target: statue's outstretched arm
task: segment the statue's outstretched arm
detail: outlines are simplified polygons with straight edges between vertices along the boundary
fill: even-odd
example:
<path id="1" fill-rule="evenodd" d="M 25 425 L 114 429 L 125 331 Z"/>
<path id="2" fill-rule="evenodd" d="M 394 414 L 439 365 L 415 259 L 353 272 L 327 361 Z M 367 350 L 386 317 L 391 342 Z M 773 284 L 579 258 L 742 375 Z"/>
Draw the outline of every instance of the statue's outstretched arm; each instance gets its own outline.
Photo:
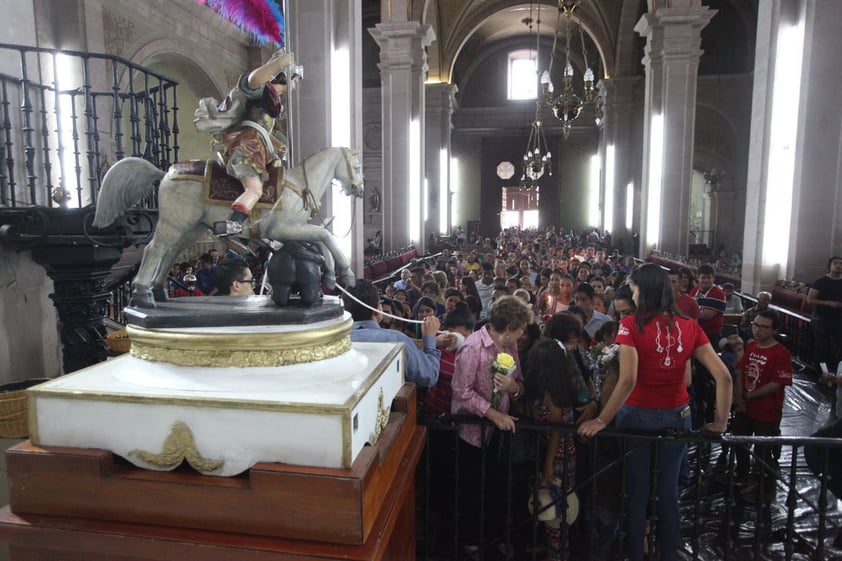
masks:
<path id="1" fill-rule="evenodd" d="M 254 89 L 273 79 L 275 76 L 294 63 L 294 53 L 278 50 L 272 56 L 266 63 L 251 72 L 248 77 L 248 87 Z"/>

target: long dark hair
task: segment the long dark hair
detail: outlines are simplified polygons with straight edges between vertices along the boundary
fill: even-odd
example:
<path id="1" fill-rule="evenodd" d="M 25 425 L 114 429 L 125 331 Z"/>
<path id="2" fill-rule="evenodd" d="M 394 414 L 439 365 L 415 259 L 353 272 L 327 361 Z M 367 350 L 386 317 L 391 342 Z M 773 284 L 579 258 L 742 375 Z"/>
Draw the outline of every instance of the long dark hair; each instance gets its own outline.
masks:
<path id="1" fill-rule="evenodd" d="M 636 326 L 641 333 L 644 329 L 645 324 L 661 314 L 667 314 L 671 324 L 678 311 L 675 304 L 671 282 L 667 273 L 661 266 L 648 262 L 633 272 L 630 278 L 631 283 L 638 287 L 638 297 L 636 317 Z"/>
<path id="2" fill-rule="evenodd" d="M 481 298 L 477 289 L 474 279 L 466 274 L 462 277 L 460 282 L 461 286 L 465 287 L 465 292 L 466 296 L 474 296 L 481 301 Z"/>
<path id="3" fill-rule="evenodd" d="M 549 395 L 553 403 L 559 407 L 573 407 L 577 405 L 578 390 L 575 371 L 558 341 L 541 337 L 533 346 L 528 355 L 528 369 L 526 373 L 528 402 L 533 405 L 538 406 L 544 401 L 545 393 Z"/>
<path id="4" fill-rule="evenodd" d="M 581 339 L 584 333 L 583 327 L 579 320 L 572 314 L 568 312 L 560 312 L 553 315 L 546 324 L 544 330 L 544 336 L 566 343 L 574 338 Z"/>

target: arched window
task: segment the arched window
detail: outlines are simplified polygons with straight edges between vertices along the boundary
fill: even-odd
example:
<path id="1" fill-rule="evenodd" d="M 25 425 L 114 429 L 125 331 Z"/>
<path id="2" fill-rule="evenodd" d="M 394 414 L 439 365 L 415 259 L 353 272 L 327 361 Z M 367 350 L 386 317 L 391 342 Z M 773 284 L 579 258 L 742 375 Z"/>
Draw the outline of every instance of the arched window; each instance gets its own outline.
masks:
<path id="1" fill-rule="evenodd" d="M 510 52 L 508 58 L 508 99 L 513 100 L 518 100 L 535 99 L 537 96 L 537 64 L 534 50 L 524 49 Z"/>

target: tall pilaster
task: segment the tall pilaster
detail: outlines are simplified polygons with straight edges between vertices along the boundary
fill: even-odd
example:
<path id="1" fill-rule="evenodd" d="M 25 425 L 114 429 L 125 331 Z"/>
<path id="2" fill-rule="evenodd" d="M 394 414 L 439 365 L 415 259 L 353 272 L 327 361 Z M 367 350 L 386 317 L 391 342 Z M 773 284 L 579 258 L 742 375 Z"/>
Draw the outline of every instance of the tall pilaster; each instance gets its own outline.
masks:
<path id="1" fill-rule="evenodd" d="M 428 185 L 428 197 L 429 211 L 425 231 L 444 235 L 451 234 L 452 201 L 450 183 L 451 133 L 453 127 L 451 117 L 457 106 L 455 95 L 458 90 L 457 86 L 452 84 L 438 83 L 426 85 L 426 129 L 425 134 L 426 174 Z"/>
<path id="2" fill-rule="evenodd" d="M 291 95 L 290 120 L 293 162 L 298 162 L 310 155 L 329 147 L 347 147 L 362 152 L 362 0 L 339 2 L 332 0 L 289 0 L 288 35 L 288 47 L 296 53 L 296 62 L 304 66 L 304 78 L 300 81 L 296 92 Z M 335 234 L 341 237 L 340 244 L 351 261 L 354 272 L 359 276 L 363 270 L 363 204 L 358 201 L 356 205 L 338 188 L 332 188 L 325 194 L 320 213 L 325 220 L 335 217 L 332 227 Z"/>
<path id="3" fill-rule="evenodd" d="M 759 3 L 747 186 L 743 276 L 743 289 L 754 292 L 772 287 L 777 279 L 786 278 L 809 283 L 825 273 L 828 257 L 840 254 L 842 238 L 842 120 L 839 111 L 839 100 L 842 95 L 842 68 L 838 63 L 838 53 L 842 51 L 842 37 L 837 28 L 842 15 L 842 3 L 804 0 L 773 0 Z"/>
<path id="4" fill-rule="evenodd" d="M 426 242 L 423 228 L 423 188 L 425 176 L 425 154 L 424 126 L 425 101 L 424 78 L 428 68 L 425 48 L 436 38 L 430 25 L 404 21 L 378 24 L 370 32 L 381 49 L 379 69 L 381 73 L 382 94 L 383 170 L 382 188 L 383 193 L 384 251 L 398 250 L 413 243 L 423 252 Z"/>
<path id="5" fill-rule="evenodd" d="M 603 227 L 612 234 L 615 244 L 621 242 L 626 247 L 630 247 L 632 231 L 637 227 L 633 224 L 627 228 L 626 222 L 627 204 L 627 187 L 631 183 L 634 192 L 638 186 L 634 185 L 635 170 L 632 165 L 642 157 L 639 143 L 633 141 L 634 91 L 640 82 L 639 77 L 620 77 L 600 80 L 599 84 L 603 101 L 604 121 L 601 152 L 604 156 L 603 168 L 604 172 Z M 634 217 L 636 208 L 631 208 Z"/>
<path id="6" fill-rule="evenodd" d="M 654 13 L 643 14 L 634 30 L 647 39 L 643 61 L 645 68 L 645 78 L 641 232 L 641 252 L 645 255 L 653 248 L 684 255 L 688 254 L 689 238 L 689 214 L 693 158 L 698 63 L 701 55 L 701 31 L 717 11 L 699 5 L 698 0 L 674 0 L 669 8 L 660 8 Z"/>

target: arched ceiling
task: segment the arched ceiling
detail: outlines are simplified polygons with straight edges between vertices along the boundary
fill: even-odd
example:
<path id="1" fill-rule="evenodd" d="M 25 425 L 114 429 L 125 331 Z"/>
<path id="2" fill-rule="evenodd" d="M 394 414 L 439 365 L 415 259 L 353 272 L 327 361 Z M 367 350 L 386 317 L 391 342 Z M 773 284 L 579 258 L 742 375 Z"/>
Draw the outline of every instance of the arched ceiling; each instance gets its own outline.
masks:
<path id="1" fill-rule="evenodd" d="M 558 2 L 548 0 L 536 2 L 504 0 L 425 0 L 424 21 L 432 26 L 436 34 L 436 40 L 428 50 L 429 77 L 431 81 L 452 82 L 453 70 L 459 57 L 468 52 L 473 52 L 480 46 L 496 43 L 519 36 L 527 36 L 529 31 L 523 20 L 528 17 L 538 21 L 540 8 L 540 34 L 551 42 L 558 26 Z M 592 59 L 599 57 L 599 67 L 603 74 L 609 76 L 614 74 L 618 40 L 618 30 L 630 3 L 638 15 L 642 10 L 642 0 L 582 0 L 574 15 L 574 20 L 581 24 L 598 52 L 589 54 Z"/>

